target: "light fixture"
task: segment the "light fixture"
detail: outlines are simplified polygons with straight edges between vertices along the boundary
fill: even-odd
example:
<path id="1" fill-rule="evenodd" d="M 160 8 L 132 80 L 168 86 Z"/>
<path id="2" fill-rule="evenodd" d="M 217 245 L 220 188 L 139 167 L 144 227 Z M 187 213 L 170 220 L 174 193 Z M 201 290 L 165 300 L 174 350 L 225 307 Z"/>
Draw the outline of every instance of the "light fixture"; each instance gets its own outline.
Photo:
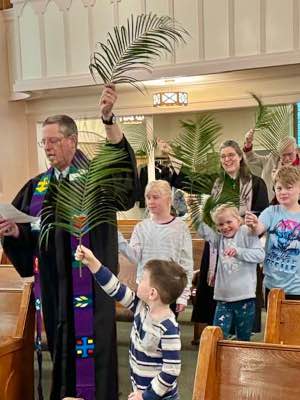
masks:
<path id="1" fill-rule="evenodd" d="M 120 123 L 127 124 L 142 124 L 144 120 L 144 115 L 130 115 L 126 116 L 119 116 L 118 118 Z"/>
<path id="2" fill-rule="evenodd" d="M 154 94 L 153 97 L 153 105 L 154 107 L 165 106 L 186 106 L 188 103 L 188 94 L 187 92 L 175 91 L 170 91 L 166 92 L 159 92 Z"/>

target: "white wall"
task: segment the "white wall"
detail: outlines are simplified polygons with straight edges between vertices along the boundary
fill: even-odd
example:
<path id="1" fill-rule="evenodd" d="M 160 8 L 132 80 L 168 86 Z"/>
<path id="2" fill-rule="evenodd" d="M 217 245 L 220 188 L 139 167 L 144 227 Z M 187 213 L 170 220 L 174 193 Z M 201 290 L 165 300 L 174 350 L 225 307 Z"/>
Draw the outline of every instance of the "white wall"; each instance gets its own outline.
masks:
<path id="1" fill-rule="evenodd" d="M 17 189 L 21 187 L 28 178 L 29 166 L 29 155 L 28 142 L 29 136 L 26 118 L 25 117 L 25 104 L 21 102 L 9 102 L 9 75 L 7 57 L 7 47 L 5 26 L 2 13 L 0 11 L 0 105 L 0 195 L 0 201 L 5 202 L 10 201 L 16 193 Z M 34 163 L 37 155 L 33 152 L 30 156 L 32 162 Z"/>
<path id="2" fill-rule="evenodd" d="M 227 139 L 232 139 L 237 141 L 242 147 L 245 132 L 254 126 L 255 118 L 255 109 L 251 108 L 247 108 L 245 109 L 236 109 L 210 112 L 223 127 L 219 141 L 219 143 Z M 162 116 L 158 115 L 154 117 L 154 131 L 156 135 L 161 137 L 166 140 L 170 140 L 180 134 L 180 125 L 179 120 L 195 119 L 197 114 L 193 113 L 184 113 L 182 114 L 170 114 L 167 116 Z"/>
<path id="3" fill-rule="evenodd" d="M 142 74 L 143 79 L 204 74 L 276 65 L 294 64 L 300 61 L 299 40 L 300 36 L 299 21 L 300 0 L 160 0 L 52 0 L 48 1 L 30 0 L 12 0 L 13 8 L 11 14 L 15 20 L 16 31 L 11 31 L 11 43 L 15 39 L 16 58 L 10 60 L 15 72 L 14 78 L 16 91 L 87 85 L 93 83 L 88 70 L 89 56 L 94 50 L 97 42 L 106 40 L 106 33 L 112 30 L 113 26 L 125 24 L 128 16 L 147 12 L 172 16 L 183 25 L 190 34 L 186 45 L 181 45 L 172 57 L 162 57 L 156 64 L 152 77 L 147 74 Z"/>

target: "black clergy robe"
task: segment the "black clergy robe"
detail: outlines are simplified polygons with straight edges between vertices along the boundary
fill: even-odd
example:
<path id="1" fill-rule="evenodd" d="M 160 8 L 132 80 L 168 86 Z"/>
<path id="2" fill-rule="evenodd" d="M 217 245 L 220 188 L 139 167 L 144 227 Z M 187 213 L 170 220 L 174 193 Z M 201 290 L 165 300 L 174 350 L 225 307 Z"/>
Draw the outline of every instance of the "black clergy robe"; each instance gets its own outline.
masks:
<path id="1" fill-rule="evenodd" d="M 66 396 L 76 396 L 75 341 L 73 311 L 73 296 L 71 266 L 71 252 L 70 237 L 67 232 L 57 229 L 51 233 L 47 249 L 43 247 L 39 250 L 37 242 L 38 234 L 33 232 L 29 224 L 19 224 L 20 234 L 19 238 L 5 237 L 3 241 L 4 250 L 22 277 L 28 277 L 33 275 L 33 259 L 37 252 L 39 258 L 43 312 L 49 350 L 53 361 L 53 376 L 50 400 L 59 400 Z M 115 302 L 105 294 L 94 280 L 94 320 L 95 354 L 96 400 L 118 400 L 118 392 L 115 314 Z M 99 260 L 116 274 L 118 265 L 117 230 L 115 225 L 105 223 L 100 225 L 90 232 L 90 247 Z M 138 189 L 138 180 L 136 170 L 135 155 L 125 138 L 120 143 L 114 146 L 127 149 L 130 172 L 122 173 L 123 181 L 117 183 L 126 187 L 123 201 L 119 208 L 125 210 L 133 207 Z M 27 182 L 17 195 L 13 202 L 14 206 L 20 210 L 29 214 L 30 205 L 34 189 L 41 176 L 41 174 Z M 44 205 L 51 195 L 50 190 L 46 194 Z"/>

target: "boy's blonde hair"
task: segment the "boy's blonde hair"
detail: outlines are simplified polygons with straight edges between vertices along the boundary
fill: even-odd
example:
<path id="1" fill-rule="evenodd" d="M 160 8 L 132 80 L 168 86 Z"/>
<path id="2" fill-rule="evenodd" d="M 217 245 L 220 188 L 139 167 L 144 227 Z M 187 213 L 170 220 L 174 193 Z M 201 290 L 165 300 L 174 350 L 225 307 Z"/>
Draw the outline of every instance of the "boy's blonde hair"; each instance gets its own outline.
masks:
<path id="1" fill-rule="evenodd" d="M 167 181 L 163 180 L 154 180 L 156 181 L 149 182 L 146 187 L 145 190 L 145 197 L 151 191 L 156 191 L 163 195 L 164 195 L 170 199 L 170 203 L 172 199 L 172 190 L 170 185 Z"/>
<path id="2" fill-rule="evenodd" d="M 287 165 L 285 166 L 282 166 L 275 174 L 274 179 L 274 183 L 275 185 L 278 181 L 279 182 L 285 187 L 289 185 L 293 185 L 297 183 L 300 183 L 300 168 L 295 166 Z"/>
<path id="3" fill-rule="evenodd" d="M 236 206 L 235 206 L 232 204 L 222 204 L 218 206 L 211 212 L 211 216 L 214 223 L 217 224 L 217 220 L 219 216 L 223 214 L 224 212 L 229 211 L 241 224 L 243 221 Z"/>

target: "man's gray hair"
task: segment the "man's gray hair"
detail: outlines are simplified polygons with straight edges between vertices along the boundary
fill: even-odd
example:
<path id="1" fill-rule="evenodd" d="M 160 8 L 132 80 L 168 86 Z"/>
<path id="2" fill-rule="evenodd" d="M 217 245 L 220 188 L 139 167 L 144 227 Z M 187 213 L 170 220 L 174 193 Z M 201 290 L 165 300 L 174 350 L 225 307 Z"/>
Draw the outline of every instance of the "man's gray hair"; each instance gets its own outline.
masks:
<path id="1" fill-rule="evenodd" d="M 294 137 L 290 136 L 283 136 L 279 141 L 277 145 L 277 149 L 280 154 L 284 152 L 284 151 L 287 147 L 292 146 L 295 148 L 297 147 L 296 139 Z"/>
<path id="2" fill-rule="evenodd" d="M 77 135 L 75 136 L 78 137 L 78 131 L 77 126 L 74 120 L 70 117 L 66 115 L 55 115 L 47 118 L 45 120 L 42 125 L 43 127 L 47 125 L 56 124 L 58 124 L 59 128 L 59 131 L 66 137 L 73 135 Z"/>

